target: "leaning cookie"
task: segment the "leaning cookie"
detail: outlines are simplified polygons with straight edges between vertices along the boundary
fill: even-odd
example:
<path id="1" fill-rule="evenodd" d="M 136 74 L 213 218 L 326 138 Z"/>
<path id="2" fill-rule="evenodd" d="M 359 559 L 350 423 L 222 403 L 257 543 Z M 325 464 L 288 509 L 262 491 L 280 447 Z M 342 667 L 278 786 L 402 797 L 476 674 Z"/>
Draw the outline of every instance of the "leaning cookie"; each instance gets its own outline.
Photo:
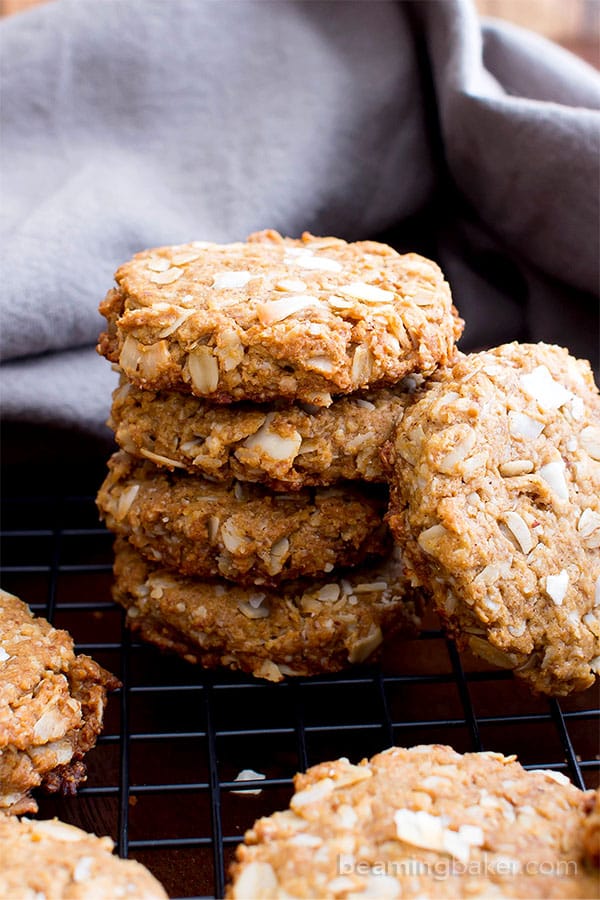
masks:
<path id="1" fill-rule="evenodd" d="M 422 380 L 417 376 L 408 376 L 395 390 L 384 389 L 337 400 L 328 408 L 296 403 L 261 406 L 254 404 L 216 405 L 197 397 L 173 391 L 158 392 L 140 389 L 124 379 L 114 393 L 109 423 L 120 447 L 135 456 L 146 458 L 160 466 L 187 471 L 220 481 L 236 478 L 243 481 L 264 483 L 277 490 L 292 490 L 315 485 L 330 485 L 342 480 L 386 481 L 380 457 L 381 447 L 389 438 L 409 399 Z"/>
<path id="2" fill-rule="evenodd" d="M 588 807 L 589 813 L 586 820 L 584 832 L 584 845 L 586 857 L 589 862 L 596 867 L 600 867 L 600 789 L 597 789 L 591 798 Z"/>
<path id="3" fill-rule="evenodd" d="M 161 900 L 167 896 L 161 885 L 144 866 L 134 860 L 123 860 L 113 855 L 113 841 L 107 837 L 98 837 L 55 819 L 36 821 L 5 816 L 0 818 L 0 896 L 6 900 L 90 900 L 112 900 L 119 897 L 128 900 Z"/>
<path id="4" fill-rule="evenodd" d="M 145 561 L 124 539 L 117 539 L 115 546 L 115 578 L 113 593 L 114 600 L 126 608 L 128 625 L 146 640 L 207 668 L 222 666 L 243 671 L 271 681 L 281 681 L 285 675 L 303 676 L 338 671 L 358 662 L 375 661 L 385 639 L 397 634 L 416 635 L 420 623 L 421 601 L 419 593 L 411 588 L 402 573 L 402 563 L 395 554 L 379 566 L 354 570 L 346 575 L 332 575 L 326 580 L 288 582 L 277 589 L 245 589 L 222 580 L 204 581 L 185 577 Z"/>
<path id="5" fill-rule="evenodd" d="M 394 384 L 411 372 L 429 373 L 450 359 L 463 326 L 453 307 L 449 288 L 437 264 L 415 254 L 401 255 L 386 245 L 369 241 L 354 243 L 304 234 L 300 240 L 285 238 L 272 230 L 252 235 L 247 242 L 222 245 L 201 242 L 143 251 L 116 272 L 117 288 L 110 292 L 99 308 L 109 325 L 100 338 L 98 351 L 120 366 L 129 380 L 145 389 L 177 389 L 219 402 L 238 400 L 267 401 L 282 398 L 329 406 L 332 396 Z"/>
<path id="6" fill-rule="evenodd" d="M 75 655 L 72 640 L 67 632 L 55 629 L 42 617 L 33 617 L 27 605 L 9 593 L 0 590 L 0 812 L 16 813 L 37 812 L 37 805 L 29 790 L 41 785 L 49 792 L 73 793 L 79 783 L 85 779 L 85 767 L 81 760 L 86 752 L 93 747 L 101 730 L 107 692 L 119 686 L 119 681 L 86 655 Z"/>
<path id="7" fill-rule="evenodd" d="M 392 749 L 354 766 L 344 759 L 318 765 L 295 777 L 295 791 L 289 809 L 258 820 L 237 849 L 226 896 L 232 900 L 320 897 L 324 900 L 357 900 L 361 898 L 476 898 L 590 898 L 598 896 L 598 871 L 586 862 L 583 834 L 591 792 L 579 791 L 563 776 L 552 771 L 527 772 L 512 758 L 496 753 L 458 754 L 449 747 L 436 745 Z"/>
<path id="8" fill-rule="evenodd" d="M 389 531 L 383 522 L 387 498 L 371 489 L 368 494 L 356 487 L 341 486 L 300 491 L 291 494 L 273 493 L 261 486 L 236 482 L 230 484 L 216 483 L 185 473 L 168 471 L 119 451 L 109 462 L 109 474 L 98 494 L 98 506 L 109 528 L 128 539 L 145 557 L 186 574 L 205 577 L 222 576 L 241 584 L 272 584 L 284 579 L 324 574 L 336 567 L 358 564 L 368 557 L 385 555 L 390 543 Z"/>
<path id="9" fill-rule="evenodd" d="M 406 412 L 387 451 L 392 484 L 389 524 L 398 541 L 403 544 L 412 579 L 430 589 L 438 609 L 450 630 L 476 653 L 494 663 L 512 669 L 538 691 L 560 695 L 589 687 L 600 667 L 600 398 L 588 363 L 574 359 L 562 348 L 543 344 L 527 345 L 515 343 L 466 357 L 433 378 L 427 392 Z"/>

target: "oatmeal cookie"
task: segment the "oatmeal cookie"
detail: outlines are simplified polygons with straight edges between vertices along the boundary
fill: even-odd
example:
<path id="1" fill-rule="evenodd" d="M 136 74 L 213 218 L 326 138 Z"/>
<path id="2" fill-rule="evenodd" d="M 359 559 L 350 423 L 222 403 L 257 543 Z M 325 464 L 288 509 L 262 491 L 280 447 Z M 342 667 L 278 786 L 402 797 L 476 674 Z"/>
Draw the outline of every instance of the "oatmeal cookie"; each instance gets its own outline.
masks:
<path id="1" fill-rule="evenodd" d="M 584 845 L 586 857 L 590 863 L 598 868 L 600 865 L 600 789 L 597 789 L 591 798 L 588 808 L 589 812 L 586 820 L 584 832 Z"/>
<path id="2" fill-rule="evenodd" d="M 600 665 L 600 398 L 588 363 L 572 358 L 565 349 L 544 344 L 524 345 L 516 343 L 464 357 L 432 379 L 429 389 L 405 414 L 386 453 L 392 482 L 389 524 L 397 540 L 403 545 L 412 580 L 429 588 L 440 613 L 452 633 L 475 652 L 493 663 L 513 669 L 537 691 L 560 695 L 589 687 Z"/>
<path id="3" fill-rule="evenodd" d="M 416 635 L 420 623 L 421 599 L 418 591 L 411 589 L 402 573 L 402 564 L 395 553 L 379 565 L 319 579 L 286 583 L 275 589 L 258 590 L 234 585 L 223 580 L 204 581 L 185 577 L 145 561 L 125 539 L 117 538 L 115 545 L 115 579 L 113 594 L 115 601 L 126 608 L 128 625 L 146 640 L 207 668 L 222 666 L 244 671 L 271 681 L 281 681 L 285 675 L 303 676 L 341 670 L 353 664 L 376 659 L 384 640 L 396 634 Z"/>
<path id="4" fill-rule="evenodd" d="M 8 816 L 0 817 L 0 896 L 5 900 L 105 900 L 109 898 L 124 898 L 128 900 L 166 900 L 167 895 L 159 883 L 144 866 L 134 860 L 123 860 L 113 855 L 113 841 L 107 837 L 98 837 L 56 819 L 36 821 Z"/>
<path id="5" fill-rule="evenodd" d="M 450 290 L 437 264 L 415 254 L 401 255 L 386 245 L 370 241 L 348 243 L 336 238 L 317 238 L 305 232 L 300 240 L 285 238 L 272 230 L 251 235 L 247 242 L 222 245 L 200 242 L 140 252 L 116 272 L 117 289 L 111 290 L 99 308 L 109 323 L 98 344 L 99 352 L 121 367 L 128 379 L 142 388 L 156 390 L 177 389 L 220 403 L 238 400 L 267 401 L 282 398 L 329 406 L 332 396 L 393 384 L 412 371 L 427 374 L 451 358 L 463 325 L 452 305 Z"/>
<path id="6" fill-rule="evenodd" d="M 393 428 L 420 379 L 409 375 L 396 390 L 386 389 L 336 400 L 328 409 L 304 404 L 260 406 L 256 404 L 215 405 L 203 399 L 173 391 L 158 392 L 140 389 L 124 379 L 114 393 L 109 427 L 113 428 L 118 446 L 135 456 L 147 458 L 159 466 L 182 469 L 219 481 L 235 479 L 263 483 L 276 490 L 296 490 L 303 487 L 329 485 L 341 480 L 385 481 L 380 455 L 381 446 L 391 437 Z"/>
<path id="7" fill-rule="evenodd" d="M 37 812 L 37 804 L 28 792 L 41 784 L 49 792 L 74 793 L 78 784 L 85 779 L 85 767 L 81 760 L 86 752 L 93 747 L 101 730 L 107 692 L 119 686 L 118 680 L 87 656 L 74 654 L 72 639 L 67 632 L 53 628 L 45 618 L 33 617 L 27 605 L 13 595 L 0 590 L 0 812 L 19 813 Z"/>
<path id="8" fill-rule="evenodd" d="M 354 487 L 341 486 L 300 491 L 292 494 L 274 493 L 260 486 L 235 481 L 229 484 L 213 483 L 199 477 L 158 468 L 148 461 L 141 461 L 119 451 L 109 462 L 109 474 L 98 494 L 98 505 L 109 529 L 126 537 L 145 557 L 176 569 L 185 575 L 222 576 L 238 583 L 271 584 L 301 576 L 319 575 L 336 567 L 358 564 L 367 557 L 384 555 L 389 547 L 389 532 L 383 521 L 386 499 L 370 490 L 369 496 Z"/>
<path id="9" fill-rule="evenodd" d="M 458 754 L 448 746 L 424 745 L 409 749 L 393 748 L 355 766 L 345 759 L 320 764 L 297 776 L 289 809 L 258 820 L 238 847 L 226 896 L 232 900 L 317 897 L 327 900 L 367 898 L 476 898 L 596 898 L 600 884 L 597 871 L 585 862 L 583 836 L 590 793 L 578 790 L 561 774 L 551 771 L 525 771 L 514 759 L 497 753 Z"/>

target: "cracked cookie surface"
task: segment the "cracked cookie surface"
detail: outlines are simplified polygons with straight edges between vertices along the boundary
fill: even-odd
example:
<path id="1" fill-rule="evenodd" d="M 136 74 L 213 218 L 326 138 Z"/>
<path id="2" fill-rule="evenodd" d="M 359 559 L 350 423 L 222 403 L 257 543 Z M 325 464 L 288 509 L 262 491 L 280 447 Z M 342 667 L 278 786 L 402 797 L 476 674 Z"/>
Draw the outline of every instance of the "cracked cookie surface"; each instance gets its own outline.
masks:
<path id="1" fill-rule="evenodd" d="M 133 860 L 123 860 L 113 855 L 113 841 L 107 837 L 98 837 L 57 819 L 36 821 L 6 816 L 0 818 L 0 895 L 6 900 L 97 900 L 120 898 L 127 900 L 166 900 L 167 894 L 159 883 L 144 866 Z"/>
<path id="2" fill-rule="evenodd" d="M 376 658 L 385 639 L 396 634 L 416 635 L 420 624 L 421 594 L 411 588 L 402 573 L 402 563 L 396 552 L 378 565 L 357 568 L 345 573 L 336 573 L 317 580 L 301 580 L 262 590 L 243 588 L 220 579 L 211 581 L 189 578 L 146 561 L 123 538 L 117 538 L 115 545 L 115 580 L 112 593 L 115 601 L 126 608 L 128 625 L 146 640 L 207 668 L 222 666 L 244 671 L 271 681 L 280 681 L 287 675 L 303 676 L 337 671 Z"/>
<path id="3" fill-rule="evenodd" d="M 416 254 L 401 255 L 386 245 L 370 241 L 351 243 L 335 238 L 318 238 L 306 233 L 298 240 L 283 237 L 272 230 L 251 235 L 247 242 L 222 245 L 200 242 L 140 252 L 116 272 L 117 289 L 111 290 L 99 308 L 109 323 L 99 342 L 98 351 L 119 365 L 129 380 L 145 389 L 177 389 L 220 403 L 241 400 L 263 402 L 281 398 L 328 406 L 333 396 L 394 384 L 411 372 L 428 374 L 451 358 L 463 325 L 452 305 L 450 290 L 437 264 Z"/>
<path id="4" fill-rule="evenodd" d="M 347 485 L 298 491 L 292 494 L 271 492 L 259 485 L 236 482 L 228 484 L 211 482 L 200 477 L 158 468 L 148 461 L 140 461 L 120 451 L 109 462 L 109 474 L 98 494 L 98 504 L 109 529 L 126 537 L 146 557 L 188 575 L 221 576 L 238 583 L 271 584 L 301 576 L 319 575 L 341 566 L 356 565 L 366 558 L 385 554 L 390 544 L 389 532 L 383 520 L 387 498 L 373 487 L 367 492 Z"/>
<path id="5" fill-rule="evenodd" d="M 494 663 L 512 669 L 538 691 L 561 695 L 590 686 L 600 667 L 600 399 L 588 362 L 573 359 L 565 349 L 548 345 L 515 343 L 460 358 L 453 367 L 436 373 L 422 397 L 405 414 L 386 452 L 392 485 L 388 523 L 405 552 L 412 579 L 431 590 L 437 609 L 453 634 L 476 653 Z"/>
<path id="6" fill-rule="evenodd" d="M 564 776 L 553 771 L 526 771 L 512 758 L 496 753 L 458 754 L 448 746 L 424 745 L 406 749 L 395 747 L 355 766 L 345 759 L 322 763 L 295 777 L 290 809 L 259 819 L 245 835 L 245 843 L 238 846 L 226 896 L 232 900 L 320 897 L 324 900 L 348 900 L 362 897 L 401 898 L 505 897 L 510 898 L 590 898 L 598 895 L 598 872 L 586 859 L 584 836 L 592 792 L 579 791 Z"/>
<path id="7" fill-rule="evenodd" d="M 338 399 L 328 408 L 298 404 L 260 406 L 255 404 L 216 405 L 196 397 L 173 391 L 158 392 L 140 389 L 123 379 L 114 394 L 109 424 L 120 447 L 135 456 L 148 459 L 157 465 L 173 469 L 179 468 L 220 481 L 233 479 L 266 484 L 275 490 L 293 490 L 314 485 L 329 485 L 341 480 L 386 481 L 380 457 L 381 446 L 388 440 L 411 394 L 422 380 L 410 375 L 394 390 L 383 389 L 363 395 Z"/>
<path id="8" fill-rule="evenodd" d="M 75 655 L 71 637 L 66 631 L 54 629 L 44 618 L 34 617 L 25 602 L 0 589 L 0 811 L 19 814 L 38 811 L 30 790 L 41 785 L 49 792 L 74 793 L 78 784 L 85 779 L 84 754 L 93 747 L 101 730 L 107 692 L 119 686 L 118 680 L 86 655 Z"/>

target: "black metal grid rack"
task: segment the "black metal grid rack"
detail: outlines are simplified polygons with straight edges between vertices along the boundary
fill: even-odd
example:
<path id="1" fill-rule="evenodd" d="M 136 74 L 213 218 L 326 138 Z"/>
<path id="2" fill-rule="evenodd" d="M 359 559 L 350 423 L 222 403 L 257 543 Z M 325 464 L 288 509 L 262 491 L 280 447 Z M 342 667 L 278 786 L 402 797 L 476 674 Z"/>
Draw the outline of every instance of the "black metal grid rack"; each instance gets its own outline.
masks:
<path id="1" fill-rule="evenodd" d="M 433 622 L 419 639 L 390 646 L 381 667 L 357 668 L 336 676 L 294 680 L 275 685 L 227 672 L 208 673 L 129 638 L 121 611 L 110 601 L 111 538 L 98 522 L 92 494 L 101 474 L 88 472 L 86 493 L 64 496 L 58 491 L 42 495 L 5 476 L 2 527 L 2 586 L 29 602 L 33 609 L 73 634 L 79 651 L 88 653 L 121 678 L 124 687 L 109 700 L 104 733 L 87 759 L 88 779 L 75 798 L 38 796 L 42 817 L 55 815 L 81 827 L 114 837 L 120 855 L 135 857 L 150 867 L 173 897 L 221 897 L 234 847 L 255 819 L 288 805 L 294 773 L 320 761 L 346 756 L 355 761 L 394 744 L 449 743 L 461 752 L 486 748 L 516 754 L 527 768 L 549 768 L 566 773 L 578 787 L 596 787 L 599 778 L 598 695 L 594 689 L 559 702 L 534 696 L 506 672 L 494 670 L 458 651 Z M 266 777 L 242 785 L 234 780 L 241 769 L 251 769 Z"/>

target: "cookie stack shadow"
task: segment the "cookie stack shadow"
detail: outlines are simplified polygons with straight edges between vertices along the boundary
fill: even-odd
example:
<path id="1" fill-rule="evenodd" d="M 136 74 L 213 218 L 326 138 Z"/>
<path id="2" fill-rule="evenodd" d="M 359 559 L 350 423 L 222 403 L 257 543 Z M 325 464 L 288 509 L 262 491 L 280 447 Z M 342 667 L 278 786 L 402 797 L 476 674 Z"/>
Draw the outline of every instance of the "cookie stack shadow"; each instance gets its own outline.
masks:
<path id="1" fill-rule="evenodd" d="M 419 368 L 435 368 L 435 362 L 409 358 L 396 338 L 390 338 L 392 365 L 380 364 L 366 338 L 356 343 L 356 320 L 351 327 L 345 391 L 328 393 L 328 359 L 320 352 L 324 298 L 328 295 L 336 324 L 341 313 L 364 307 L 366 320 L 392 292 L 360 280 L 365 258 L 372 278 L 381 244 L 350 245 L 336 239 L 283 239 L 270 231 L 241 244 L 221 246 L 198 243 L 142 253 L 116 273 L 117 285 L 100 307 L 110 324 L 98 347 L 121 371 L 109 421 L 120 449 L 109 461 L 109 473 L 96 499 L 102 518 L 116 535 L 114 599 L 127 609 L 128 624 L 145 639 L 206 667 L 227 666 L 270 680 L 335 671 L 376 658 L 389 636 L 418 631 L 423 600 L 403 574 L 403 560 L 384 522 L 388 498 L 380 452 L 421 377 Z M 400 276 L 414 292 L 426 260 L 386 249 L 381 266 L 400 266 Z M 458 327 L 447 292 L 443 294 L 446 310 L 444 350 L 452 350 Z M 305 384 L 297 381 L 298 355 L 314 353 Z M 262 333 L 254 344 L 248 318 L 250 307 Z M 238 328 L 240 321 L 245 329 L 240 361 Z M 441 287 L 448 290 L 435 264 L 430 264 Z M 296 355 L 294 365 L 285 365 L 287 353 Z M 185 346 L 186 327 L 194 342 Z M 239 385 L 229 377 L 239 369 Z M 421 313 L 418 327 L 430 324 Z M 340 286 L 340 272 L 349 270 Z"/>

